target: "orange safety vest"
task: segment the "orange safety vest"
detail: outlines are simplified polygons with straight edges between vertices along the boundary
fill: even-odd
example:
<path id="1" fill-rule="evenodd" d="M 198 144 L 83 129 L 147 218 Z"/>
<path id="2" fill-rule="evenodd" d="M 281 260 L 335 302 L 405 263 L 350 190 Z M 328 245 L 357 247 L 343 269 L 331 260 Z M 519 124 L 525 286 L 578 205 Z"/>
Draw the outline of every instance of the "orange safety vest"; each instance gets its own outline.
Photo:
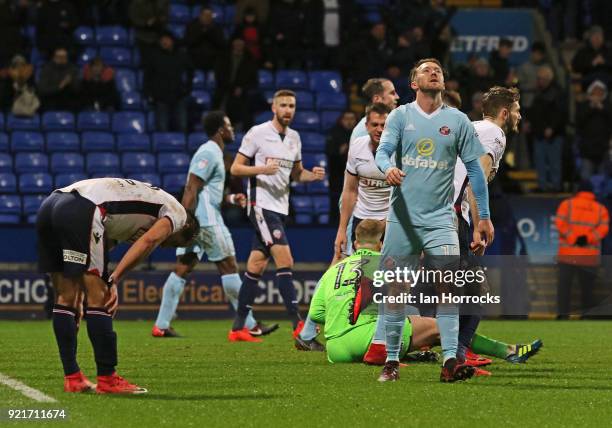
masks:
<path id="1" fill-rule="evenodd" d="M 595 196 L 592 192 L 581 191 L 574 196 L 563 201 L 558 208 L 555 221 L 559 234 L 558 262 L 562 263 L 589 266 L 596 266 L 600 264 L 601 242 L 608 233 L 609 227 L 609 214 L 606 208 L 595 200 Z M 588 241 L 586 246 L 576 246 L 577 237 L 585 235 Z"/>

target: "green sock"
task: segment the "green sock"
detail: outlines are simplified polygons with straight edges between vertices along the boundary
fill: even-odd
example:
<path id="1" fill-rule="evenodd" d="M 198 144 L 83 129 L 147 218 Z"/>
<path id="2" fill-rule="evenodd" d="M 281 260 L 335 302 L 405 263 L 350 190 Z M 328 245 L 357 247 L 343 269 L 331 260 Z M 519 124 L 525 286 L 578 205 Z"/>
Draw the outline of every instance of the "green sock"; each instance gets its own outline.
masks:
<path id="1" fill-rule="evenodd" d="M 492 356 L 503 359 L 507 357 L 508 353 L 508 349 L 509 345 L 505 343 L 494 340 L 482 335 L 476 333 L 473 338 L 472 343 L 472 351 L 478 354 L 483 354 L 488 356 Z"/>

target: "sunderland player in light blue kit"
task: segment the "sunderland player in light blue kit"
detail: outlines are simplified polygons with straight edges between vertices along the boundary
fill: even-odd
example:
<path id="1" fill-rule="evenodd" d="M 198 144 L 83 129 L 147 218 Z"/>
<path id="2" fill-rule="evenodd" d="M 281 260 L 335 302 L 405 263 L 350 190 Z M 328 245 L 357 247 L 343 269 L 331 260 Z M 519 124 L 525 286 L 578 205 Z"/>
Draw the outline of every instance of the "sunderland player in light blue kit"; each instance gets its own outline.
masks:
<path id="1" fill-rule="evenodd" d="M 177 261 L 174 272 L 170 273 L 164 285 L 162 300 L 159 313 L 151 334 L 156 337 L 173 337 L 178 335 L 170 326 L 187 278 L 205 252 L 209 261 L 215 263 L 221 276 L 221 282 L 225 293 L 235 310 L 242 281 L 238 273 L 234 247 L 231 235 L 224 223 L 221 213 L 221 205 L 224 198 L 230 203 L 246 206 L 246 197 L 243 193 L 224 196 L 225 179 L 226 175 L 223 153 L 224 145 L 234 141 L 234 132 L 229 118 L 221 111 L 212 111 L 204 118 L 204 129 L 211 139 L 200 146 L 192 158 L 182 201 L 183 206 L 189 211 L 194 212 L 200 224 L 200 231 L 193 246 L 177 249 Z M 253 336 L 268 334 L 276 329 L 278 325 L 267 326 L 257 323 L 249 312 L 245 325 Z"/>
<path id="2" fill-rule="evenodd" d="M 385 268 L 405 267 L 416 268 L 415 261 L 423 251 L 434 262 L 432 267 L 444 270 L 457 268 L 459 261 L 459 246 L 455 213 L 453 207 L 453 177 L 457 155 L 463 160 L 478 205 L 480 220 L 476 227 L 485 241 L 491 244 L 493 237 L 493 226 L 490 220 L 486 182 L 479 160 L 484 153 L 473 126 L 465 114 L 456 109 L 443 104 L 444 77 L 442 67 L 436 59 L 424 59 L 417 63 L 411 73 L 411 87 L 416 93 L 416 100 L 393 111 L 388 117 L 375 158 L 377 166 L 384 172 L 388 182 L 394 186 L 382 254 L 382 262 Z M 466 379 L 474 375 L 474 368 L 457 363 L 459 317 L 458 306 L 451 303 L 440 303 L 436 317 L 440 333 L 444 360 L 440 380 L 444 382 Z M 394 381 L 399 379 L 399 354 L 405 317 L 405 305 L 388 300 L 384 315 L 386 335 L 387 360 L 378 381 Z M 408 284 L 391 283 L 386 286 L 392 296 L 407 291 Z M 440 284 L 440 290 L 451 291 L 452 284 Z"/>

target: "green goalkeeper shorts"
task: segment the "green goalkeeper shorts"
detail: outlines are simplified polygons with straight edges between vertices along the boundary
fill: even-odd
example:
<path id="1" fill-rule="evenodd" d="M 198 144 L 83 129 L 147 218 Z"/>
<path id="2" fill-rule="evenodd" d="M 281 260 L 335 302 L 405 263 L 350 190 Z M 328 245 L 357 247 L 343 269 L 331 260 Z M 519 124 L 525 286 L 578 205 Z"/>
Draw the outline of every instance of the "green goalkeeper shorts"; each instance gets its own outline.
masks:
<path id="1" fill-rule="evenodd" d="M 362 325 L 351 330 L 342 336 L 334 339 L 327 340 L 326 345 L 327 355 L 329 363 L 341 363 L 362 362 L 364 356 L 367 351 L 375 332 L 376 322 Z M 400 358 L 404 356 L 408 351 L 410 346 L 412 333 L 412 327 L 408 317 L 404 324 L 402 345 Z"/>

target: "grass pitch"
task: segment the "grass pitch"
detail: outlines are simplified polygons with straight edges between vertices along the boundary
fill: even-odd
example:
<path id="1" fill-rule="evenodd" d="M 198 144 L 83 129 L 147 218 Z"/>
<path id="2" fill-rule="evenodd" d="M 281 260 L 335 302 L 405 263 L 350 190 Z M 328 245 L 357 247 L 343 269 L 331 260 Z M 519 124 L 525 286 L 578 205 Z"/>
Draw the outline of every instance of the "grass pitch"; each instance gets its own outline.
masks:
<path id="1" fill-rule="evenodd" d="M 155 339 L 150 336 L 151 322 L 115 322 L 119 339 L 119 373 L 131 381 L 149 389 L 149 394 L 140 396 L 98 396 L 94 394 L 68 394 L 62 392 L 62 373 L 50 322 L 3 322 L 0 337 L 0 372 L 54 397 L 59 403 L 38 403 L 0 384 L 0 408 L 66 409 L 70 417 L 63 421 L 10 422 L 0 419 L 0 424 L 20 426 L 130 427 L 183 426 L 206 427 L 262 426 L 271 427 L 321 426 L 333 427 L 422 426 L 518 426 L 522 427 L 607 426 L 612 419 L 611 344 L 612 322 L 487 321 L 481 326 L 480 333 L 511 342 L 526 342 L 540 336 L 544 342 L 543 350 L 526 365 L 513 365 L 497 360 L 490 368 L 494 376 L 455 384 L 440 384 L 438 364 L 420 364 L 402 368 L 400 383 L 380 384 L 375 381 L 380 369 L 359 364 L 330 365 L 322 353 L 299 352 L 293 349 L 288 322 L 261 344 L 226 342 L 229 321 L 176 321 L 174 327 L 186 337 L 175 339 Z M 95 372 L 91 347 L 84 327 L 80 333 L 79 361 L 85 374 L 95 382 Z"/>

